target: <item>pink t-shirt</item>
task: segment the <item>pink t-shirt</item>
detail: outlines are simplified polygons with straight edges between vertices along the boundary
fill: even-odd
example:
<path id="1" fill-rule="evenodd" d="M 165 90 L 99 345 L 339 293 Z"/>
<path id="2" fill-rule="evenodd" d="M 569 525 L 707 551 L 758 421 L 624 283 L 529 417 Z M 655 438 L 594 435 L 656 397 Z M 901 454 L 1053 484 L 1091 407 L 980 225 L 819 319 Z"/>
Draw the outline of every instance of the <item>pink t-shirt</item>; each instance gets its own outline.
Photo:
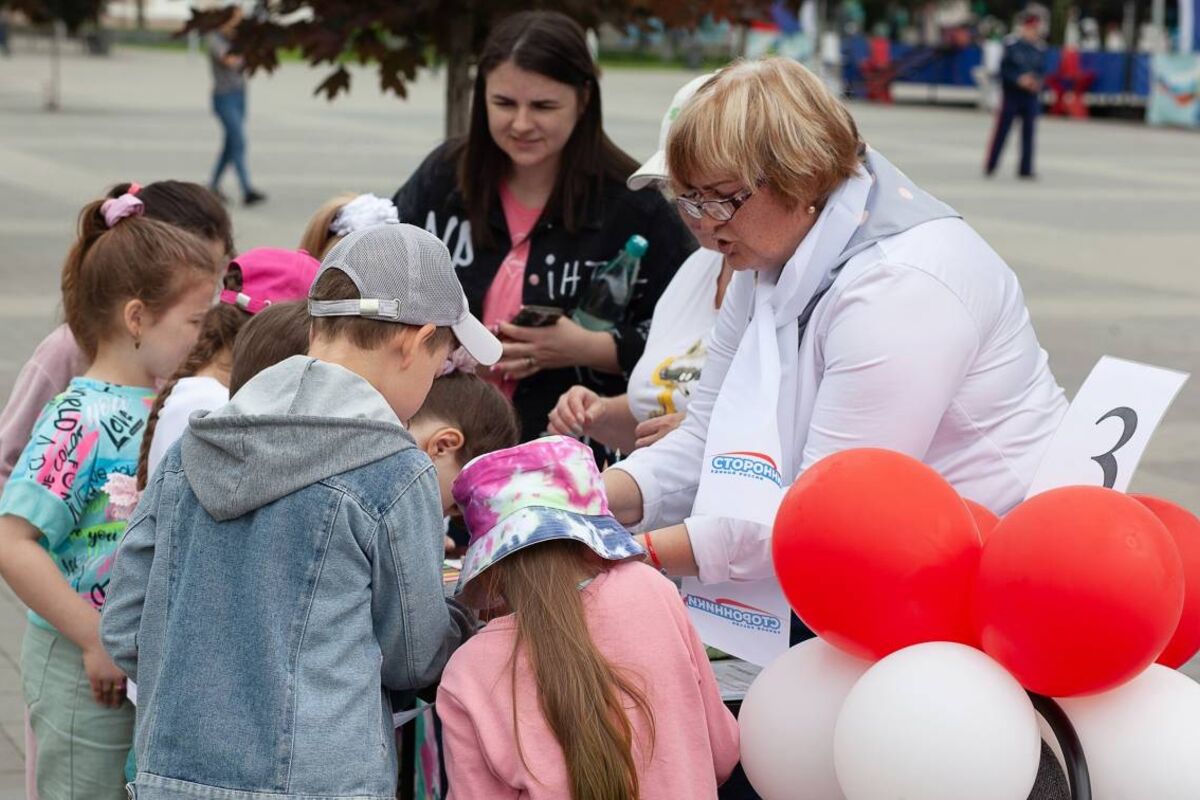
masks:
<path id="1" fill-rule="evenodd" d="M 90 362 L 80 348 L 68 326 L 64 323 L 49 334 L 37 347 L 18 375 L 0 418 L 0 491 L 8 480 L 17 461 L 30 439 L 35 422 L 49 401 L 64 391 L 71 380 L 87 371 Z"/>
<path id="2" fill-rule="evenodd" d="M 717 786 L 728 778 L 740 757 L 737 720 L 724 705 L 711 667 L 674 584 L 641 562 L 625 562 L 598 576 L 583 592 L 586 618 L 593 640 L 603 656 L 642 686 L 654 714 L 655 736 L 651 759 L 648 727 L 640 712 L 631 712 L 642 800 L 687 798 L 694 800 L 717 797 Z M 450 790 L 449 798 L 527 798 L 531 800 L 559 800 L 570 795 L 564 754 L 540 710 L 533 673 L 524 654 L 519 654 L 516 693 L 517 723 L 520 727 L 520 753 L 513 730 L 513 698 L 510 660 L 516 633 L 516 619 L 511 614 L 492 621 L 453 655 L 445 669 L 435 707 L 442 721 Z"/>
<path id="3" fill-rule="evenodd" d="M 530 251 L 530 234 L 542 212 L 541 208 L 534 209 L 523 206 L 505 185 L 501 184 L 499 194 L 512 245 L 510 251 L 502 262 L 484 299 L 482 307 L 483 324 L 494 330 L 502 322 L 510 322 L 521 309 L 525 269 Z M 517 382 L 496 377 L 492 382 L 511 400 Z M 484 377 L 489 377 L 489 373 L 483 372 Z"/>

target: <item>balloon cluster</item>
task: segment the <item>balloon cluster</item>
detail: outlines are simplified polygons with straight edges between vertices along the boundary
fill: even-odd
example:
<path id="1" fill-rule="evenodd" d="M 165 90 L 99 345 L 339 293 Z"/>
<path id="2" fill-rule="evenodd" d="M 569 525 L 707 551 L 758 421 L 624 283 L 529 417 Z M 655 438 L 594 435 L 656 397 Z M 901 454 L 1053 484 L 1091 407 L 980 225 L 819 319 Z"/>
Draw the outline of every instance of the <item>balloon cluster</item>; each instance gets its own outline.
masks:
<path id="1" fill-rule="evenodd" d="M 1077 732 L 1090 769 L 1093 795 L 1103 800 L 1200 799 L 1200 761 L 1192 750 L 1200 739 L 1200 685 L 1175 670 L 1200 649 L 1200 519 L 1170 502 L 1092 487 L 1067 487 L 1036 495 L 1000 519 L 958 495 L 935 471 L 911 458 L 888 450 L 862 449 L 836 453 L 807 470 L 790 489 L 777 514 L 773 542 L 774 567 L 791 607 L 819 637 L 794 647 L 761 672 L 743 702 L 740 716 L 743 768 L 764 800 L 880 800 L 905 797 L 926 800 L 1026 800 L 1036 780 L 1043 734 L 1028 691 L 1057 698 Z"/>

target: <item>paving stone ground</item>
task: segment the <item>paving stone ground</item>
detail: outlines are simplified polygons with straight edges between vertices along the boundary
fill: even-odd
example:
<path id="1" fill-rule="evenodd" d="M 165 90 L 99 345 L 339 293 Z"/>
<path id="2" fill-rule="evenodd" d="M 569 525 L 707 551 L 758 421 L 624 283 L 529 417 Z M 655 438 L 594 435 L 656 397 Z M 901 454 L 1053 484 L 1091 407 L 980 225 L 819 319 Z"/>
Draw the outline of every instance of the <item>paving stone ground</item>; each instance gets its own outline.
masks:
<path id="1" fill-rule="evenodd" d="M 1196 210 L 1200 205 L 1200 134 L 1148 129 L 1141 124 L 1045 119 L 1039 129 L 1038 182 L 1015 181 L 1014 141 L 995 180 L 979 175 L 992 120 L 970 109 L 854 105 L 853 110 L 866 137 L 919 183 L 959 209 L 1020 276 L 1037 329 L 1058 379 L 1072 395 L 1100 355 L 1110 354 L 1200 373 L 1200 247 Z M 80 206 L 114 182 L 172 177 L 205 181 L 218 147 L 218 126 L 209 109 L 207 64 L 202 57 L 179 52 L 119 48 L 106 60 L 68 53 L 62 66 L 62 111 L 50 114 L 41 109 L 50 67 L 46 55 L 18 42 L 16 55 L 0 62 L 0 399 L 6 397 L 17 369 L 58 317 L 58 273 Z M 250 163 L 254 181 L 271 196 L 264 206 L 232 209 L 239 246 L 296 246 L 309 215 L 323 200 L 345 189 L 390 195 L 442 136 L 442 78 L 430 75 L 414 85 L 406 102 L 379 95 L 373 73 L 355 69 L 353 94 L 331 104 L 311 95 L 322 74 L 299 64 L 285 64 L 274 76 L 253 79 L 249 101 Z M 1144 459 L 1132 488 L 1172 498 L 1200 512 L 1200 374 L 1177 400 Z M 661 114 L 674 91 L 691 76 L 681 71 L 610 69 L 602 81 L 607 131 L 639 159 L 654 149 Z M 0 589 L 0 800 L 22 797 L 21 760 L 23 750 L 18 665 L 23 618 L 8 589 Z"/>

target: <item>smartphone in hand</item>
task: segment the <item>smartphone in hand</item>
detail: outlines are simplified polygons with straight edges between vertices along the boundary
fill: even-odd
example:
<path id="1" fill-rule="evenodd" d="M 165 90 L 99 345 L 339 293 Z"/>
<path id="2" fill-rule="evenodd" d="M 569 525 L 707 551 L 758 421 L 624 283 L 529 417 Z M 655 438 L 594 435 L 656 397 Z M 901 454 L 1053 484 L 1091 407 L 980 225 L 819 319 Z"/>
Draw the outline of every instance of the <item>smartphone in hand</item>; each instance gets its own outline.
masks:
<path id="1" fill-rule="evenodd" d="M 556 307 L 532 305 L 522 307 L 512 321 L 513 325 L 528 327 L 544 327 L 553 326 L 564 313 L 563 309 Z"/>

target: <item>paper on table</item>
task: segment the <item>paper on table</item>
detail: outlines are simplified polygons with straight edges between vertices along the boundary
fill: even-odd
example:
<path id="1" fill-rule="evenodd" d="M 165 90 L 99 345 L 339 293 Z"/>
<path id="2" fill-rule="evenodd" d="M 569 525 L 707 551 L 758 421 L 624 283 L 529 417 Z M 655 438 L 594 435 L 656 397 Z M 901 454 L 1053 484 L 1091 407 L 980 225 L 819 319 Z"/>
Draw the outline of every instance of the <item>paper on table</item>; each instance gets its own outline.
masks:
<path id="1" fill-rule="evenodd" d="M 723 659 L 711 663 L 723 701 L 739 701 L 743 699 L 750 686 L 763 668 L 743 660 L 737 659 Z"/>

